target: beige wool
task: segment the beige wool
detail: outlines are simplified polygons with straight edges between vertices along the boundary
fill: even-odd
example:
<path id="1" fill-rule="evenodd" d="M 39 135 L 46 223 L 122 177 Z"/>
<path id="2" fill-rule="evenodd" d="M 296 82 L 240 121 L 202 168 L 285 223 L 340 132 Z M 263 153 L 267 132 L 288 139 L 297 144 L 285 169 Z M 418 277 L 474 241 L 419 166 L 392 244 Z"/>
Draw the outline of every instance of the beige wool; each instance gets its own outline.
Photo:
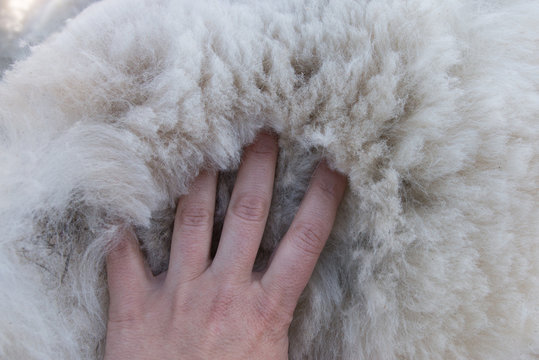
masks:
<path id="1" fill-rule="evenodd" d="M 201 168 L 221 170 L 216 217 L 216 242 L 243 148 L 263 128 L 278 132 L 280 151 L 271 210 L 256 266 L 262 268 L 293 218 L 313 170 L 321 157 L 349 177 L 349 185 L 331 236 L 296 311 L 290 333 L 290 359 L 532 359 L 539 356 L 539 3 L 532 1 L 424 0 L 315 0 L 241 1 L 105 0 L 93 4 L 4 73 L 0 86 L 0 359 L 100 359 L 103 353 L 107 302 L 105 257 L 119 225 L 133 225 L 154 273 L 166 270 L 175 203 Z"/>

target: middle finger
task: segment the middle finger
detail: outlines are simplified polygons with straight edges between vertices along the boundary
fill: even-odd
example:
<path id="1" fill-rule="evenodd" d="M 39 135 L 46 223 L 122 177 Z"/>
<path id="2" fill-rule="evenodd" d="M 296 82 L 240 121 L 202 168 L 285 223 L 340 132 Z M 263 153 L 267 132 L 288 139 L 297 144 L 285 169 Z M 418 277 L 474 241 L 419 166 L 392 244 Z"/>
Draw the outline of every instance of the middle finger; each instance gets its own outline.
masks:
<path id="1" fill-rule="evenodd" d="M 218 273 L 225 273 L 234 277 L 242 277 L 246 280 L 251 278 L 252 269 L 264 230 L 270 207 L 278 149 L 275 137 L 268 133 L 260 133 L 252 145 L 246 148 L 243 161 L 240 167 L 229 205 L 226 214 L 219 246 L 211 268 Z"/>

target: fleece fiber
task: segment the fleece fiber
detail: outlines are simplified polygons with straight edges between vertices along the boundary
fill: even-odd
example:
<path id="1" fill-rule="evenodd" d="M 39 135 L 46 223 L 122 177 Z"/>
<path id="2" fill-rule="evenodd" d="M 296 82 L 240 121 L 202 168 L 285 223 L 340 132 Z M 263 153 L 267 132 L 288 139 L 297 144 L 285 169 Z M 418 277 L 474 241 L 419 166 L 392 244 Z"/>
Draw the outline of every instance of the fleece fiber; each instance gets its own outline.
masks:
<path id="1" fill-rule="evenodd" d="M 30 55 L 5 71 L 0 87 L 0 359 L 100 359 L 103 353 L 108 298 L 104 257 L 113 244 L 118 226 L 133 225 L 154 274 L 166 270 L 175 204 L 201 169 L 220 170 L 215 233 L 221 225 L 243 149 L 262 128 L 278 132 L 280 151 L 271 210 L 256 266 L 263 267 L 293 218 L 315 165 L 323 158 L 348 177 L 349 184 L 332 233 L 297 308 L 290 331 L 290 359 L 536 359 L 539 352 L 539 1 L 419 0 L 277 0 L 269 1 L 105 0 L 90 5 L 61 30 L 31 49 Z"/>

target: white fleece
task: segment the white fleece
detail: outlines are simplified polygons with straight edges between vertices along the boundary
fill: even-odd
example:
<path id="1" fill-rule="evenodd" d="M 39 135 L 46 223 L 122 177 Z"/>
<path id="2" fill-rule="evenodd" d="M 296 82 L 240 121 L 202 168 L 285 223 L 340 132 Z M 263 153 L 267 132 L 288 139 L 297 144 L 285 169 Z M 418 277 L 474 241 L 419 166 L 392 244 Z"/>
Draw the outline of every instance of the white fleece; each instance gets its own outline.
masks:
<path id="1" fill-rule="evenodd" d="M 531 359 L 539 357 L 539 3 L 534 1 L 422 0 L 314 0 L 242 1 L 104 0 L 92 5 L 7 71 L 0 84 L 0 359 L 100 359 L 103 353 L 107 302 L 104 257 L 119 223 L 133 224 L 155 274 L 166 269 L 175 203 L 202 167 L 221 170 L 216 220 L 219 229 L 243 148 L 261 128 L 274 129 L 280 136 L 280 151 L 272 208 L 256 266 L 262 267 L 291 222 L 315 165 L 323 157 L 348 176 L 349 185 L 330 239 L 297 308 L 290 332 L 290 359 Z"/>

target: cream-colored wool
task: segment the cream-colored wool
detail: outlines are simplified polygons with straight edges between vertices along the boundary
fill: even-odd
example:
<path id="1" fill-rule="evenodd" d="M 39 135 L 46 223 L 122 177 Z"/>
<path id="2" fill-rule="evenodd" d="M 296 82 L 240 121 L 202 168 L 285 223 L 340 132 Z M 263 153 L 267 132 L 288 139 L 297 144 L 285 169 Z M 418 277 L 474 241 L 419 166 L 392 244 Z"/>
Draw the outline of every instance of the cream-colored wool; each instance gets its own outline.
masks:
<path id="1" fill-rule="evenodd" d="M 290 333 L 290 359 L 531 359 L 539 356 L 539 5 L 536 1 L 359 0 L 199 1 L 106 0 L 93 4 L 6 72 L 0 85 L 0 359 L 99 359 L 103 353 L 107 300 L 104 256 L 120 223 L 133 224 L 154 272 L 166 270 L 175 202 L 202 167 L 221 170 L 216 221 L 219 229 L 243 148 L 261 128 L 279 132 L 280 153 L 272 209 L 256 266 L 262 267 L 291 222 L 316 163 L 323 157 L 349 177 L 349 186 L 331 236 L 295 314 Z"/>

